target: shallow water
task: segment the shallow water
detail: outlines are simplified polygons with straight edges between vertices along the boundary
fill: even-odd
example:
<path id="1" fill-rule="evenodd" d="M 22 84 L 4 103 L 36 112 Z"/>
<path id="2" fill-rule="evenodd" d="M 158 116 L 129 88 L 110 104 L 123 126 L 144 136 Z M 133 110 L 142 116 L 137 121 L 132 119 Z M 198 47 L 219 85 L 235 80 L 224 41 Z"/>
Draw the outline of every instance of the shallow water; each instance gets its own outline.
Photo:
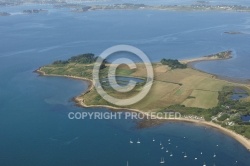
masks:
<path id="1" fill-rule="evenodd" d="M 248 115 L 244 115 L 246 116 L 242 116 L 241 119 L 242 121 L 246 122 L 250 122 L 250 116 Z"/>
<path id="2" fill-rule="evenodd" d="M 235 88 L 233 91 L 233 93 L 230 98 L 232 99 L 230 100 L 238 100 L 243 99 L 248 97 L 250 95 L 243 89 L 239 88 Z"/>

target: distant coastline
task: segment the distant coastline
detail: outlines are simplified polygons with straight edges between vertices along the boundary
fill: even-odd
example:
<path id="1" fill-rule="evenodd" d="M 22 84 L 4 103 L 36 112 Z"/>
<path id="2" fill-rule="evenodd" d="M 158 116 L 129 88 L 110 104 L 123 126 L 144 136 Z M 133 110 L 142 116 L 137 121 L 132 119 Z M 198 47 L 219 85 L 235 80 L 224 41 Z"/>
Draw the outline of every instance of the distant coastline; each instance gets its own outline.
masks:
<path id="1" fill-rule="evenodd" d="M 94 5 L 85 5 L 85 3 L 67 2 L 58 0 L 46 1 L 46 0 L 41 2 L 33 0 L 29 1 L 21 1 L 23 2 L 15 1 L 10 2 L 7 0 L 2 0 L 4 1 L 0 2 L 0 7 L 3 6 L 15 6 L 29 4 L 36 4 L 40 5 L 42 4 L 53 5 L 55 9 L 56 8 L 67 8 L 71 9 L 72 12 L 85 12 L 89 11 L 106 10 L 155 10 L 176 11 L 213 11 L 244 12 L 250 12 L 250 8 L 249 6 L 237 5 L 226 5 L 222 4 L 216 5 L 210 5 L 209 3 L 201 1 L 197 1 L 197 2 L 190 5 L 150 5 L 139 3 L 141 4 L 131 3 L 110 4 Z"/>

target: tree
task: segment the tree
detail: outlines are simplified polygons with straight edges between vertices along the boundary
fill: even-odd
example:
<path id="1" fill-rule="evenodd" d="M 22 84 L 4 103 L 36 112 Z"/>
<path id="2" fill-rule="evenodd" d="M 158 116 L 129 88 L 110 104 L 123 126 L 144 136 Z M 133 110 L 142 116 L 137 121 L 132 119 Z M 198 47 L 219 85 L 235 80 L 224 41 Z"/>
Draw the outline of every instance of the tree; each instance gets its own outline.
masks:
<path id="1" fill-rule="evenodd" d="M 162 59 L 161 62 L 163 65 L 168 65 L 171 69 L 175 69 L 180 68 L 178 69 L 183 69 L 187 68 L 187 65 L 185 64 L 180 63 L 178 60 L 168 59 Z"/>

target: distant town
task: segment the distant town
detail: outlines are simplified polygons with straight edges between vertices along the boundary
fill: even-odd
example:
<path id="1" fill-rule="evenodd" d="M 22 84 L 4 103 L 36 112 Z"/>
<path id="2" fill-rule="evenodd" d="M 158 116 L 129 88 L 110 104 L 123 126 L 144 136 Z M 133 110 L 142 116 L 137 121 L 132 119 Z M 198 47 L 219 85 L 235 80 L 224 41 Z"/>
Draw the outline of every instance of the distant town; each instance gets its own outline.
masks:
<path id="1" fill-rule="evenodd" d="M 101 5 L 85 6 L 81 7 L 77 6 L 75 7 L 75 11 L 79 12 L 83 12 L 93 10 L 138 10 L 136 9 L 145 10 L 168 10 L 177 11 L 175 10 L 184 11 L 231 11 L 246 12 L 250 12 L 250 7 L 246 6 L 232 5 L 218 5 L 216 6 L 204 4 L 188 5 L 167 5 L 153 6 L 142 4 L 135 4 L 125 3 L 123 4 Z M 64 5 L 60 6 L 62 7 L 67 7 L 68 5 L 66 4 Z M 71 5 L 70 5 L 71 7 L 73 6 Z"/>
<path id="2" fill-rule="evenodd" d="M 54 5 L 55 8 L 70 8 L 72 11 L 77 12 L 83 12 L 99 10 L 160 10 L 181 11 L 225 11 L 246 12 L 250 12 L 250 6 L 232 5 L 210 5 L 209 2 L 205 1 L 198 1 L 194 4 L 190 5 L 154 5 L 136 4 L 128 3 L 118 4 L 96 5 L 90 5 L 92 6 L 86 5 L 86 0 L 76 0 L 72 1 L 62 0 L 39 0 L 41 1 L 35 0 L 0 0 L 0 6 L 11 6 L 27 4 L 49 4 Z M 3 11 L 0 11 L 0 16 L 8 16 L 9 14 Z M 37 12 L 37 9 L 34 9 L 34 12 L 32 11 L 28 11 L 28 13 L 37 13 L 40 11 Z M 95 1 L 98 2 L 102 2 L 100 1 Z"/>

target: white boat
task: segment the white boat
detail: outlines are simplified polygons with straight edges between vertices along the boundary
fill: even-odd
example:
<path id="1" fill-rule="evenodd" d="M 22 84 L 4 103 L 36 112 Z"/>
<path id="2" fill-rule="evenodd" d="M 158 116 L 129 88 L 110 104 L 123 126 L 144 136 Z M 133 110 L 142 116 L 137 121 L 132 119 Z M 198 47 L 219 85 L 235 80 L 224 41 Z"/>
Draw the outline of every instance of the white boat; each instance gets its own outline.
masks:
<path id="1" fill-rule="evenodd" d="M 215 152 L 213 156 L 215 159 L 216 155 Z"/>
<path id="2" fill-rule="evenodd" d="M 201 156 L 203 154 L 201 151 Z"/>
<path id="3" fill-rule="evenodd" d="M 160 164 L 164 164 L 165 162 L 164 158 L 161 158 Z"/>
<path id="4" fill-rule="evenodd" d="M 162 146 L 162 143 L 160 141 L 160 146 Z"/>
<path id="5" fill-rule="evenodd" d="M 155 142 L 155 139 L 153 137 L 153 142 Z"/>
<path id="6" fill-rule="evenodd" d="M 198 158 L 195 158 L 196 161 Z"/>
<path id="7" fill-rule="evenodd" d="M 137 144 L 140 144 L 141 143 L 139 139 L 138 138 Z"/>
<path id="8" fill-rule="evenodd" d="M 127 166 L 129 166 L 128 160 L 127 162 Z"/>
<path id="9" fill-rule="evenodd" d="M 206 163 L 204 162 L 203 166 L 206 166 Z"/>
<path id="10" fill-rule="evenodd" d="M 133 142 L 130 138 L 130 144 L 133 144 Z"/>
<path id="11" fill-rule="evenodd" d="M 163 150 L 164 149 L 163 145 L 161 149 Z"/>
<path id="12" fill-rule="evenodd" d="M 166 154 L 167 153 L 170 151 L 166 150 Z"/>
<path id="13" fill-rule="evenodd" d="M 172 139 L 167 140 L 170 142 L 171 140 Z"/>
<path id="14" fill-rule="evenodd" d="M 173 154 L 171 152 L 170 157 L 173 157 Z"/>
<path id="15" fill-rule="evenodd" d="M 187 156 L 185 152 L 184 158 L 187 158 Z"/>

